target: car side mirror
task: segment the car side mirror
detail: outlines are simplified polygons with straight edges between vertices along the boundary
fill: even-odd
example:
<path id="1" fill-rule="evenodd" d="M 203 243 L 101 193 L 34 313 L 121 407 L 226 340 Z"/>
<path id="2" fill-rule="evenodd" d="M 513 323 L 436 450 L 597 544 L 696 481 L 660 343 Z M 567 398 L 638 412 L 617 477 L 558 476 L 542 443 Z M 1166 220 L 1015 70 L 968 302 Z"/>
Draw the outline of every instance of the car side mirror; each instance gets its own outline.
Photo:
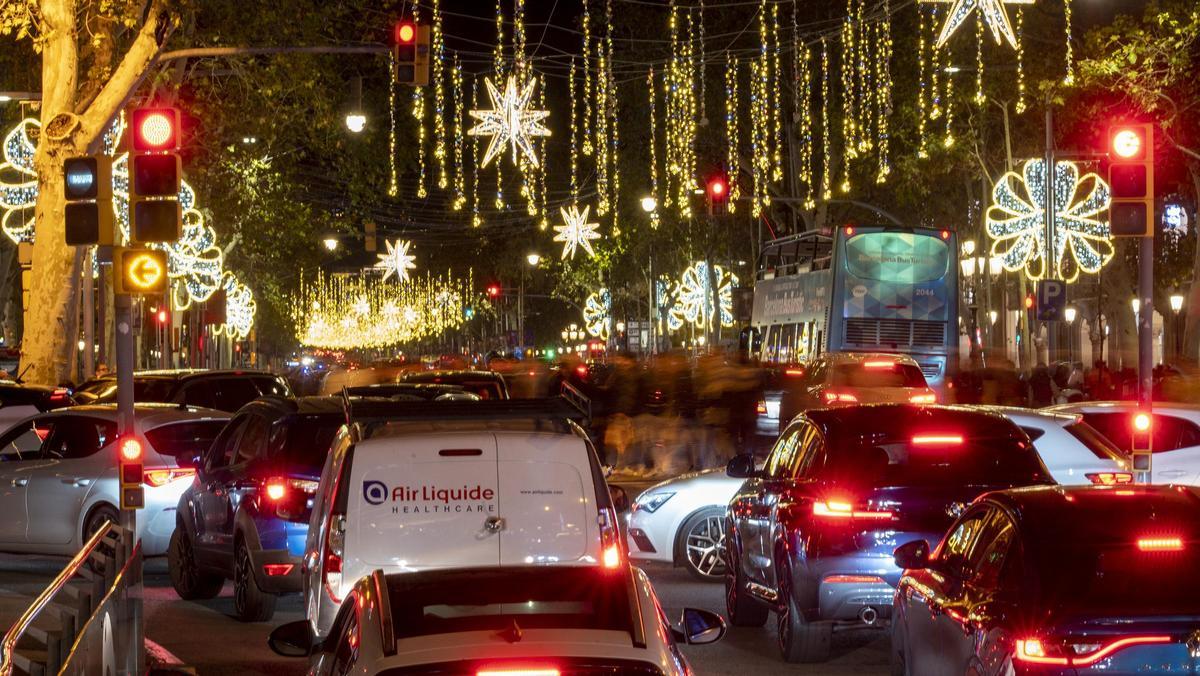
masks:
<path id="1" fill-rule="evenodd" d="M 726 469 L 726 473 L 729 477 L 746 479 L 755 477 L 757 473 L 752 455 L 744 454 L 740 454 L 733 457 L 728 463 Z"/>
<path id="2" fill-rule="evenodd" d="M 707 610 L 691 608 L 685 608 L 682 612 L 679 627 L 672 627 L 672 634 L 677 642 L 683 642 L 690 645 L 701 645 L 714 643 L 722 638 L 726 632 L 726 621 L 718 614 Z"/>
<path id="3" fill-rule="evenodd" d="M 930 546 L 925 540 L 916 540 L 907 543 L 895 549 L 893 554 L 896 565 L 902 569 L 921 569 L 929 567 Z"/>
<path id="4" fill-rule="evenodd" d="M 268 638 L 268 645 L 275 653 L 285 657 L 304 657 L 310 655 L 314 646 L 314 637 L 309 624 L 306 620 L 299 620 L 279 626 L 271 632 Z"/>
<path id="5" fill-rule="evenodd" d="M 630 510 L 630 500 L 628 494 L 622 486 L 609 485 L 608 489 L 614 508 L 617 513 L 622 513 Z"/>

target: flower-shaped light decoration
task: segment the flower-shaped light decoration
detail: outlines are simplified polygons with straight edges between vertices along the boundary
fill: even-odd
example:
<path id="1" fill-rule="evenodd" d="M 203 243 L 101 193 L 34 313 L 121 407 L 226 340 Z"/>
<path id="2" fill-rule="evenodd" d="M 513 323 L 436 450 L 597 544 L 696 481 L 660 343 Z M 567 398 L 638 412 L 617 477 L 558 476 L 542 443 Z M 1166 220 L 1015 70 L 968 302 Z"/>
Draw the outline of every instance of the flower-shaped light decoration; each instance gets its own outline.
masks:
<path id="1" fill-rule="evenodd" d="M 674 331 L 689 322 L 699 328 L 711 326 L 718 312 L 713 309 L 712 289 L 707 262 L 700 261 L 687 268 L 674 288 L 675 303 L 669 310 L 668 326 Z M 737 285 L 737 277 L 720 266 L 714 266 L 721 326 L 728 327 L 734 326 L 732 291 Z"/>
<path id="2" fill-rule="evenodd" d="M 387 252 L 376 256 L 380 259 L 373 267 L 384 270 L 383 279 L 385 280 L 394 273 L 400 283 L 409 280 L 408 270 L 415 269 L 415 256 L 409 254 L 412 243 L 404 240 L 393 241 L 386 241 Z"/>
<path id="3" fill-rule="evenodd" d="M 585 206 L 581 213 L 575 204 L 568 207 L 560 207 L 560 212 L 564 220 L 564 224 L 552 226 L 557 233 L 552 241 L 563 242 L 562 259 L 573 258 L 577 247 L 582 247 L 592 258 L 596 255 L 590 241 L 602 237 L 597 231 L 599 224 L 587 222 L 590 206 Z"/>
<path id="4" fill-rule="evenodd" d="M 147 245 L 168 252 L 168 274 L 173 283 L 171 296 L 173 308 L 178 311 L 188 309 L 193 303 L 207 301 L 219 288 L 227 291 L 226 324 L 216 329 L 238 339 L 248 335 L 256 310 L 252 292 L 223 268 L 223 253 L 216 243 L 216 232 L 205 222 L 203 214 L 196 208 L 195 192 L 184 180 L 178 196 L 183 213 L 181 238 L 177 242 Z M 5 135 L 0 151 L 4 160 L 0 166 L 0 228 L 13 242 L 34 241 L 34 208 L 37 197 L 37 179 L 33 159 L 41 128 L 38 120 L 30 118 L 21 121 Z M 128 170 L 127 153 L 117 154 L 117 144 L 126 127 L 120 116 L 105 133 L 103 141 L 104 152 L 113 157 L 113 209 L 118 231 L 116 240 L 123 242 L 129 240 Z"/>
<path id="5" fill-rule="evenodd" d="M 610 335 L 611 315 L 611 294 L 607 288 L 602 288 L 588 296 L 584 303 L 583 315 L 586 331 L 592 336 L 606 341 Z"/>
<path id="6" fill-rule="evenodd" d="M 974 11 L 978 11 L 983 21 L 990 30 L 996 44 L 1000 44 L 1002 36 L 1014 50 L 1017 46 L 1017 37 L 1013 30 L 1004 6 L 1006 4 L 1032 4 L 1035 0 L 921 0 L 925 2 L 949 2 L 953 3 L 936 43 L 936 47 L 942 47 Z"/>
<path id="7" fill-rule="evenodd" d="M 528 109 L 536 83 L 536 79 L 530 78 L 524 86 L 519 88 L 515 76 L 509 75 L 503 93 L 498 90 L 490 78 L 484 80 L 492 106 L 491 110 L 471 110 L 470 115 L 478 121 L 467 133 L 471 136 L 491 136 L 491 140 L 485 152 L 481 166 L 485 168 L 506 144 L 510 146 L 512 162 L 518 164 L 518 149 L 524 155 L 524 159 L 535 168 L 540 164 L 530 138 L 536 136 L 548 137 L 552 133 L 541 121 L 549 116 L 549 111 Z"/>
<path id="8" fill-rule="evenodd" d="M 1055 277 L 1068 282 L 1074 282 L 1082 272 L 1095 274 L 1114 257 L 1114 250 L 1107 212 L 1111 195 L 1109 187 L 1097 174 L 1089 173 L 1081 177 L 1075 162 L 1061 161 L 1056 163 L 1054 179 L 1055 231 L 1053 250 Z M 1001 178 L 993 188 L 992 201 L 986 216 L 987 232 L 992 239 L 991 254 L 999 257 L 1007 271 L 1023 270 L 1030 280 L 1046 278 L 1044 206 L 1046 191 L 1045 160 L 1033 159 L 1024 163 L 1019 174 L 1011 171 Z"/>

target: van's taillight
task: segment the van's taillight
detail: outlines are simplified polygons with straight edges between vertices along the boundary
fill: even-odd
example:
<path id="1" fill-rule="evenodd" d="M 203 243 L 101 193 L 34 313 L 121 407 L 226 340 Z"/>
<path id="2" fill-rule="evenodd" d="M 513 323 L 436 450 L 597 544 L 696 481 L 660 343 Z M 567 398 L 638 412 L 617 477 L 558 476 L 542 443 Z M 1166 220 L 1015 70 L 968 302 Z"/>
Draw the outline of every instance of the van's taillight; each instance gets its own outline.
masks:
<path id="1" fill-rule="evenodd" d="M 897 362 L 893 360 L 869 360 L 862 363 L 864 368 L 873 370 L 877 369 L 881 370 L 894 368 L 897 364 Z"/>
<path id="2" fill-rule="evenodd" d="M 1182 551 L 1185 548 L 1181 538 L 1175 537 L 1151 537 L 1137 539 L 1137 546 L 1140 551 L 1147 552 Z"/>
<path id="3" fill-rule="evenodd" d="M 757 402 L 756 410 L 757 415 L 766 415 L 768 412 L 767 406 L 765 401 L 761 400 Z"/>
<path id="4" fill-rule="evenodd" d="M 146 470 L 144 473 L 144 483 L 149 486 L 154 487 L 159 487 L 177 480 L 194 477 L 196 472 L 194 468 L 171 468 L 167 469 L 160 469 Z"/>
<path id="5" fill-rule="evenodd" d="M 890 511 L 877 510 L 855 509 L 851 503 L 831 500 L 813 502 L 813 516 L 836 519 L 876 519 L 880 520 L 891 519 L 893 515 Z"/>
<path id="6" fill-rule="evenodd" d="M 476 672 L 476 676 L 561 676 L 560 670 L 556 668 L 547 666 L 530 666 L 526 667 L 500 667 L 484 668 L 480 669 Z"/>
<path id="7" fill-rule="evenodd" d="M 1093 484 L 1102 485 L 1110 485 L 1127 484 L 1132 483 L 1133 479 L 1132 473 L 1126 472 L 1099 472 L 1095 473 L 1086 473 L 1085 477 L 1089 479 Z"/>
<path id="8" fill-rule="evenodd" d="M 926 434 L 913 436 L 910 442 L 914 445 L 937 446 L 960 445 L 964 443 L 964 439 L 962 435 L 956 434 Z"/>
<path id="9" fill-rule="evenodd" d="M 857 398 L 855 395 L 848 393 L 831 391 L 827 390 L 822 393 L 822 396 L 826 404 L 840 403 L 857 403 Z"/>
<path id="10" fill-rule="evenodd" d="M 1083 641 L 1052 641 L 1034 638 L 1016 641 L 1015 660 L 1035 664 L 1084 667 L 1092 665 L 1124 649 L 1138 645 L 1159 644 L 1172 642 L 1171 636 L 1136 636 L 1120 638 L 1101 642 L 1094 639 Z"/>
<path id="11" fill-rule="evenodd" d="M 340 604 L 342 599 L 339 595 L 342 579 L 342 570 L 345 535 L 345 516 L 331 513 L 326 534 L 323 571 L 325 591 L 331 600 Z"/>
<path id="12" fill-rule="evenodd" d="M 620 566 L 624 558 L 621 546 L 621 539 L 614 512 L 608 506 L 599 510 L 597 521 L 599 526 L 601 541 L 601 565 L 607 569 L 614 569 Z"/>
<path id="13" fill-rule="evenodd" d="M 936 394 L 929 392 L 912 395 L 910 398 L 910 403 L 917 404 L 933 404 L 937 403 L 937 399 Z"/>

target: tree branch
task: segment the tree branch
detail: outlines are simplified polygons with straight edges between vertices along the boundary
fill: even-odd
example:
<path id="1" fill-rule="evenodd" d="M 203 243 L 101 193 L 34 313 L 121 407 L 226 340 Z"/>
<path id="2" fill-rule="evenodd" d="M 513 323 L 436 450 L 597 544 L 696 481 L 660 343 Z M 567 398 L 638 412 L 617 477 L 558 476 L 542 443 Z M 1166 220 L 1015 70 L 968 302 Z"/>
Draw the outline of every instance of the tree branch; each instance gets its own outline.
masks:
<path id="1" fill-rule="evenodd" d="M 175 24 L 165 12 L 166 0 L 153 0 L 148 8 L 146 20 L 120 63 L 101 91 L 81 115 L 80 137 L 88 147 L 89 152 L 94 151 L 104 131 L 146 74 L 159 54 L 162 44 L 173 29 Z"/>

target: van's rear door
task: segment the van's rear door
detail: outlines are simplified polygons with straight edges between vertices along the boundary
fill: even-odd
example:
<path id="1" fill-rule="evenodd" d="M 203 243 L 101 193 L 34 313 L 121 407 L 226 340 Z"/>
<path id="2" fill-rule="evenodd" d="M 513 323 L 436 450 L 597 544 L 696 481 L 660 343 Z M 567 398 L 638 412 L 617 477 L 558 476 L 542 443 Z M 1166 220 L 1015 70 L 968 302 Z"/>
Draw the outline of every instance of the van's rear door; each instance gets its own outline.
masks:
<path id="1" fill-rule="evenodd" d="M 489 432 L 440 433 L 436 434 L 369 439 L 357 445 L 353 462 L 347 537 L 347 556 L 359 559 L 367 570 L 404 571 L 451 567 L 497 566 L 500 558 L 499 490 L 496 461 L 497 452 L 495 436 Z"/>
<path id="2" fill-rule="evenodd" d="M 600 544 L 595 490 L 588 450 L 583 441 L 572 435 L 506 432 L 497 434 L 499 479 L 499 510 L 504 522 L 500 540 L 500 565 L 523 565 L 543 563 L 597 563 L 600 559 Z"/>

